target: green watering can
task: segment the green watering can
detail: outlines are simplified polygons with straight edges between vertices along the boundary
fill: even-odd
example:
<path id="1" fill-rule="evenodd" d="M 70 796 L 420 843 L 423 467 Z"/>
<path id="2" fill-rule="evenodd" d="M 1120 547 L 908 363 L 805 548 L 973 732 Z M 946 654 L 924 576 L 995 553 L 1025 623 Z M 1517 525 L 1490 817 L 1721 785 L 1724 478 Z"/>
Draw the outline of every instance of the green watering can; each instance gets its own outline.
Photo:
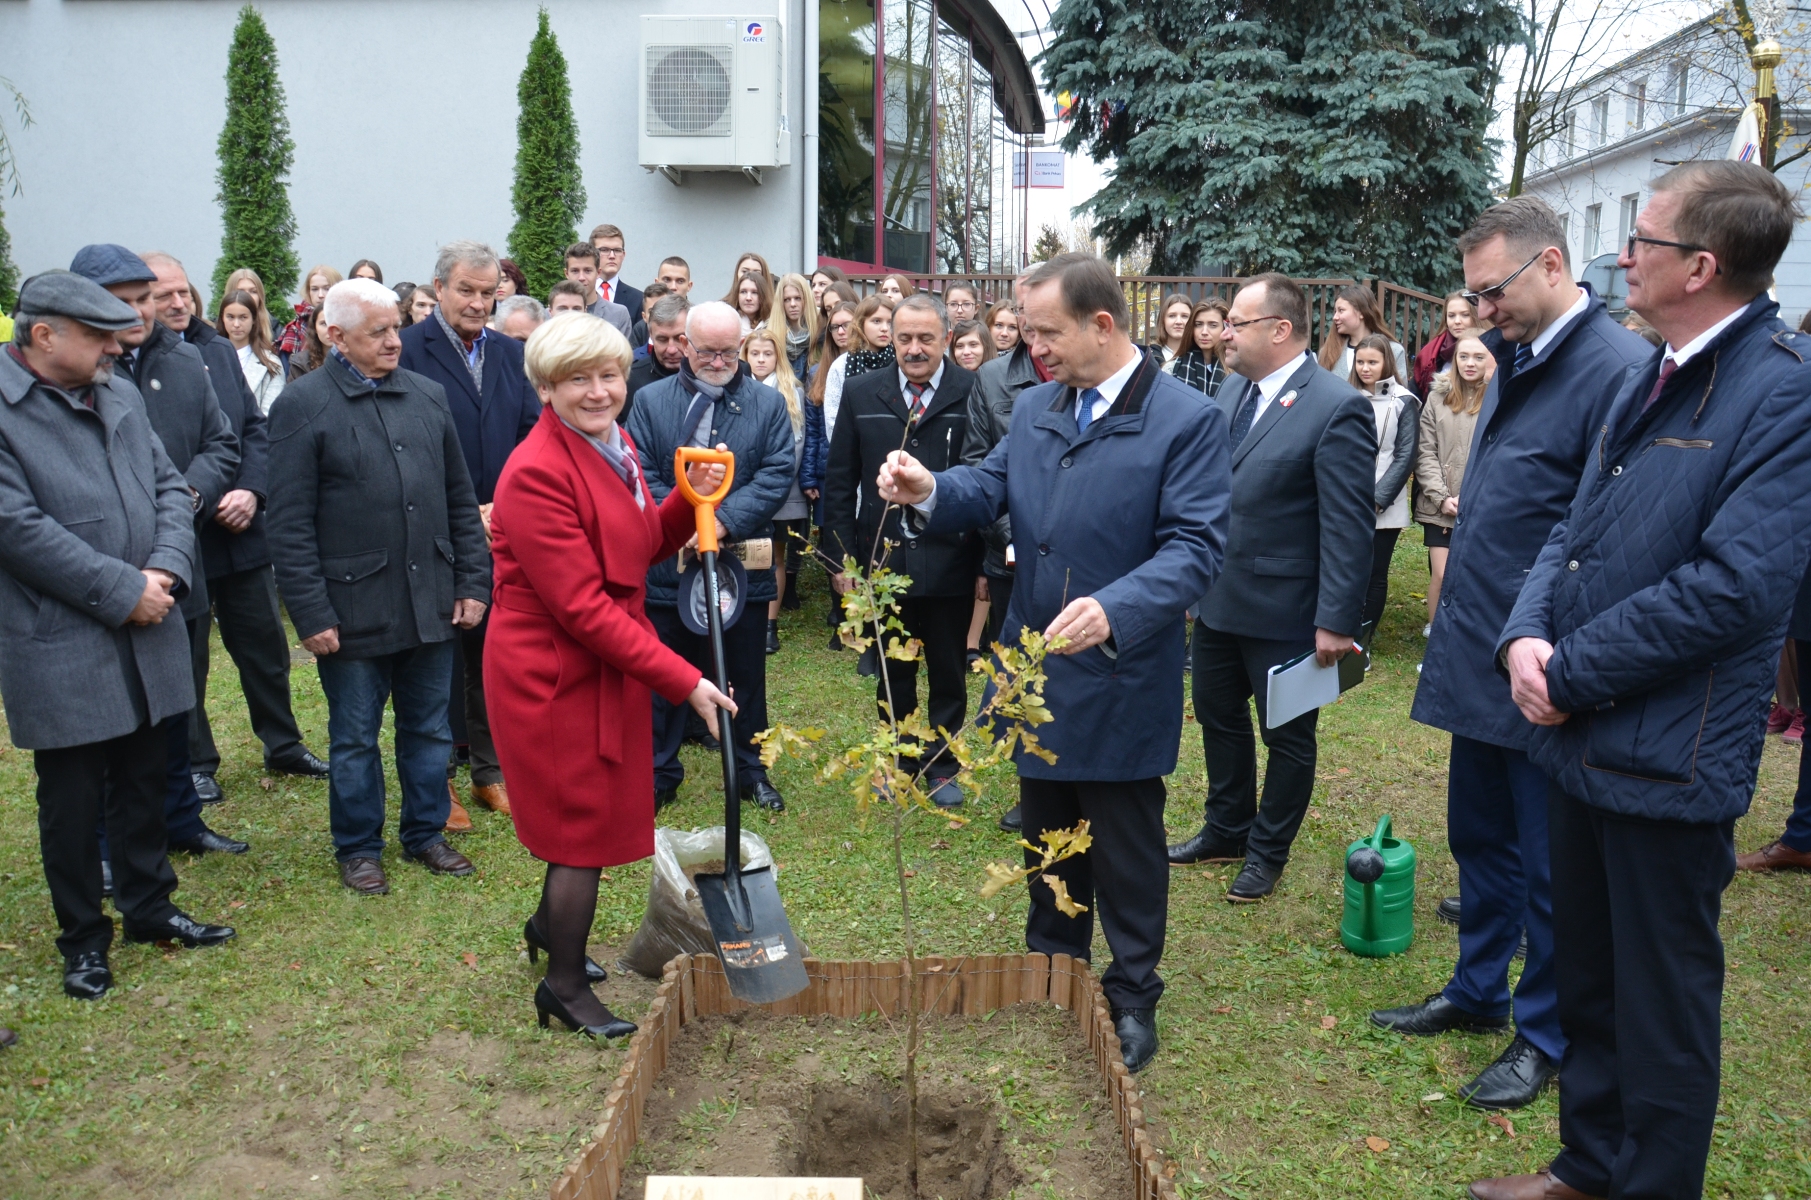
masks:
<path id="1" fill-rule="evenodd" d="M 1391 836 L 1392 817 L 1385 813 L 1371 836 L 1353 842 L 1347 849 L 1344 888 L 1345 906 L 1340 930 L 1342 943 L 1356 955 L 1379 958 L 1405 951 L 1413 940 L 1413 909 L 1415 885 L 1416 853 L 1412 845 Z"/>

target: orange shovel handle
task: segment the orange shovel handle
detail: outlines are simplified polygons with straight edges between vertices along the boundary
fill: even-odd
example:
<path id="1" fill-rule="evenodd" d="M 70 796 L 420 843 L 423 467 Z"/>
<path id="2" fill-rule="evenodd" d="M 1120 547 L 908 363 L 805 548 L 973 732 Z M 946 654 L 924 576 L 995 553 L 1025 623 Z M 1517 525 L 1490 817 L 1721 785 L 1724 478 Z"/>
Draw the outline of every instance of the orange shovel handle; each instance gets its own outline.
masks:
<path id="1" fill-rule="evenodd" d="M 694 507 L 697 525 L 698 549 L 700 553 L 716 553 L 717 548 L 715 509 L 729 493 L 733 481 L 735 462 L 733 453 L 699 447 L 681 446 L 675 452 L 675 476 L 678 489 Z M 703 496 L 693 488 L 686 474 L 686 467 L 693 463 L 721 464 L 725 469 L 723 481 L 715 491 Z"/>

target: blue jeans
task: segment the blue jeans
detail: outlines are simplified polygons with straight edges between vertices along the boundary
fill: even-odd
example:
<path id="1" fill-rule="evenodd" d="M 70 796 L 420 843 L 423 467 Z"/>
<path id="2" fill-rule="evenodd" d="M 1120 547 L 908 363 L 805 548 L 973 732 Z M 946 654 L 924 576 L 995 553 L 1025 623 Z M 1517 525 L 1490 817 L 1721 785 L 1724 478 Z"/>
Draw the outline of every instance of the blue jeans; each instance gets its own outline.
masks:
<path id="1" fill-rule="evenodd" d="M 1516 1030 L 1557 1064 L 1567 1045 L 1560 1027 L 1554 967 L 1553 912 L 1548 829 L 1548 780 L 1523 752 L 1454 735 L 1449 764 L 1449 845 L 1459 868 L 1461 903 L 1458 961 L 1444 998 L 1467 1012 L 1489 1017 L 1507 1015 L 1512 1009 L 1507 970 L 1525 928 L 1528 939 L 1528 953 L 1512 1000 Z"/>
<path id="2" fill-rule="evenodd" d="M 405 851 L 414 855 L 445 839 L 442 832 L 450 812 L 446 770 L 452 748 L 448 711 L 456 640 L 450 639 L 391 654 L 367 658 L 321 657 L 316 664 L 329 709 L 330 771 L 329 777 L 330 825 L 337 859 L 380 858 L 384 848 L 385 784 L 379 742 L 386 700 L 392 700 L 395 714 L 395 759 L 403 799 L 398 832 Z"/>

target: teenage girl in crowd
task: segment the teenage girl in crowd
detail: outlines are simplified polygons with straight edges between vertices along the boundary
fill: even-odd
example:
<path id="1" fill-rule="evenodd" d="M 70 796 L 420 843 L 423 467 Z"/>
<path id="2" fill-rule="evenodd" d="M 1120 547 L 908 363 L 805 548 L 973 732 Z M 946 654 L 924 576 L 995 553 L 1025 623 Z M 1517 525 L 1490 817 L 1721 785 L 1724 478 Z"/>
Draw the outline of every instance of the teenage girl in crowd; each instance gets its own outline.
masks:
<path id="1" fill-rule="evenodd" d="M 1188 348 L 1191 315 L 1194 307 L 1189 297 L 1180 293 L 1173 293 L 1165 297 L 1161 305 L 1156 340 L 1148 347 L 1160 368 L 1173 373 L 1178 362 Z"/>
<path id="2" fill-rule="evenodd" d="M 1374 626 L 1382 617 L 1387 600 L 1388 573 L 1393 552 L 1401 531 L 1411 523 L 1408 483 L 1414 464 L 1420 411 L 1415 395 L 1400 381 L 1389 337 L 1373 333 L 1359 340 L 1349 381 L 1370 397 L 1373 407 L 1378 444 L 1374 475 L 1376 519 L 1372 568 L 1361 621 Z"/>
<path id="3" fill-rule="evenodd" d="M 1415 516 L 1424 529 L 1424 542 L 1429 554 L 1430 580 L 1427 590 L 1427 622 L 1422 635 L 1428 636 L 1437 609 L 1447 557 L 1458 512 L 1460 491 L 1476 421 L 1496 362 L 1472 328 L 1455 339 L 1451 368 L 1436 375 L 1421 414 L 1415 473 L 1418 489 Z"/>
<path id="4" fill-rule="evenodd" d="M 1405 348 L 1394 339 L 1375 296 L 1369 288 L 1354 285 L 1340 288 L 1335 301 L 1332 332 L 1324 341 L 1319 354 L 1320 365 L 1342 378 L 1350 377 L 1354 352 L 1361 339 L 1373 335 L 1380 335 L 1388 341 L 1395 364 L 1395 377 L 1400 383 L 1409 379 L 1409 366 Z"/>
<path id="5" fill-rule="evenodd" d="M 1229 306 L 1226 301 L 1216 298 L 1204 301 L 1194 306 L 1189 316 L 1190 346 L 1173 367 L 1173 374 L 1179 379 L 1210 397 L 1215 396 L 1227 374 L 1221 358 L 1221 341 Z"/>
<path id="6" fill-rule="evenodd" d="M 757 327 L 744 341 L 742 356 L 755 380 L 778 391 L 784 399 L 792 427 L 794 447 L 794 471 L 791 489 L 773 518 L 773 566 L 777 591 L 767 611 L 766 653 L 773 654 L 779 652 L 778 619 L 782 601 L 790 589 L 796 589 L 801 550 L 809 545 L 811 506 L 818 496 L 815 485 L 808 494 L 800 485 L 807 435 L 807 425 L 799 382 L 784 352 L 784 344 L 770 327 Z"/>

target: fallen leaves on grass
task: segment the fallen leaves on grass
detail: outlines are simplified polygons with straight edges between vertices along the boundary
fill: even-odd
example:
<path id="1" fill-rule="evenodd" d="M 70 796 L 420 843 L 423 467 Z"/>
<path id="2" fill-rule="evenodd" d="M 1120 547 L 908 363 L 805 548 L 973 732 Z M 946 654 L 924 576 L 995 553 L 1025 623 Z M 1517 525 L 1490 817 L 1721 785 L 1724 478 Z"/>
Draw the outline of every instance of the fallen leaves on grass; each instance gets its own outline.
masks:
<path id="1" fill-rule="evenodd" d="M 1331 1030 L 1335 1028 L 1337 1024 L 1337 1016 L 1330 1015 L 1323 1015 L 1320 1019 L 1320 1027 L 1324 1030 Z"/>
<path id="2" fill-rule="evenodd" d="M 946 840 L 940 838 L 930 843 L 929 848 L 933 850 L 946 850 L 951 848 L 951 844 Z"/>
<path id="3" fill-rule="evenodd" d="M 298 971 L 302 969 L 302 964 L 299 962 L 293 962 L 288 965 L 288 969 Z"/>
<path id="4" fill-rule="evenodd" d="M 477 955 L 473 952 L 467 951 L 460 956 L 465 965 L 475 969 L 478 964 Z"/>
<path id="5" fill-rule="evenodd" d="M 1210 1012 L 1221 1015 L 1229 1014 L 1233 1011 L 1232 1006 L 1228 1005 L 1214 1007 Z"/>
<path id="6" fill-rule="evenodd" d="M 48 1077 L 38 1076 L 28 1080 L 30 1086 L 41 1088 L 47 1086 L 50 1081 Z"/>
<path id="7" fill-rule="evenodd" d="M 1370 1151 L 1380 1154 L 1390 1149 L 1391 1143 L 1386 1139 L 1375 1135 L 1371 1135 L 1364 1138 L 1365 1144 Z"/>
<path id="8" fill-rule="evenodd" d="M 1423 1096 L 1420 1102 L 1423 1104 L 1430 1104 L 1444 1101 L 1446 1097 L 1443 1092 L 1435 1091 Z"/>
<path id="9" fill-rule="evenodd" d="M 1494 1114 L 1487 1118 L 1487 1122 L 1503 1130 L 1507 1136 L 1513 1139 L 1517 1136 L 1512 1121 L 1508 1118 L 1500 1114 Z"/>
<path id="10" fill-rule="evenodd" d="M 246 902 L 242 900 L 235 900 L 230 902 L 228 907 L 231 909 L 239 909 L 245 907 Z"/>

